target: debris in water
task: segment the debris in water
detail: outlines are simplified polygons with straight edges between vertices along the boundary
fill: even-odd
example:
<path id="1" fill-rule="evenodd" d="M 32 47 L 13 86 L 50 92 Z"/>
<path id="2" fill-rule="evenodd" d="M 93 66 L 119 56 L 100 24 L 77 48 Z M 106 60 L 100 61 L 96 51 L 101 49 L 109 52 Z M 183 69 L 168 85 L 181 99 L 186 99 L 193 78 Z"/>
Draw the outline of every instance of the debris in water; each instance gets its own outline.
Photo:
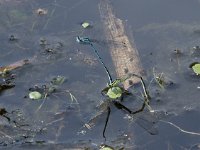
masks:
<path id="1" fill-rule="evenodd" d="M 199 46 L 195 46 L 194 45 L 193 50 L 197 50 L 195 51 L 200 50 L 200 47 Z"/>
<path id="2" fill-rule="evenodd" d="M 32 59 L 25 59 L 18 61 L 6 66 L 0 67 L 0 75 L 4 74 L 9 71 L 11 71 L 18 68 L 23 66 L 31 62 Z"/>
<path id="3" fill-rule="evenodd" d="M 17 41 L 19 39 L 14 35 L 13 34 L 9 36 L 9 41 Z"/>
<path id="4" fill-rule="evenodd" d="M 42 94 L 36 91 L 31 92 L 29 94 L 29 98 L 33 100 L 38 100 L 42 98 Z"/>
<path id="5" fill-rule="evenodd" d="M 39 15 L 40 16 L 45 15 L 49 12 L 48 11 L 47 9 L 40 8 L 36 10 L 35 13 Z"/>
<path id="6" fill-rule="evenodd" d="M 85 29 L 91 26 L 90 23 L 86 22 L 84 22 L 80 25 Z"/>

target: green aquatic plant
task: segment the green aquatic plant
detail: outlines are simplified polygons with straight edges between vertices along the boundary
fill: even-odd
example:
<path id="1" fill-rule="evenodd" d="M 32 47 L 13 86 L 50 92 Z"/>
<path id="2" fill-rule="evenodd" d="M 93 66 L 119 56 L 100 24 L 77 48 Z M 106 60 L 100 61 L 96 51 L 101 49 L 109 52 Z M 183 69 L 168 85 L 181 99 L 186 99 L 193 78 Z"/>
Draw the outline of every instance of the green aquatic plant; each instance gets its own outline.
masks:
<path id="1" fill-rule="evenodd" d="M 86 22 L 84 22 L 80 25 L 85 29 L 91 26 L 90 23 Z"/>
<path id="2" fill-rule="evenodd" d="M 107 94 L 109 98 L 113 99 L 120 98 L 122 96 L 122 92 L 123 93 L 121 88 L 119 87 L 112 87 L 110 88 L 109 88 L 106 94 L 106 96 Z"/>
<path id="3" fill-rule="evenodd" d="M 101 93 L 106 95 L 107 96 L 111 99 L 116 99 L 121 97 L 123 93 L 124 94 L 129 94 L 129 91 L 125 90 L 122 86 L 121 84 L 129 78 L 131 77 L 125 77 L 127 78 L 117 79 L 111 83 L 107 85 L 107 87 L 102 90 Z"/>
<path id="4" fill-rule="evenodd" d="M 42 94 L 41 93 L 37 91 L 34 91 L 29 93 L 29 98 L 33 100 L 38 100 L 42 98 Z"/>
<path id="5" fill-rule="evenodd" d="M 114 148 L 110 146 L 106 145 L 102 145 L 100 148 L 100 150 L 114 150 Z"/>
<path id="6" fill-rule="evenodd" d="M 193 71 L 196 75 L 200 75 L 200 63 L 199 62 L 195 62 L 191 64 L 190 67 L 190 69 L 191 67 Z"/>
<path id="7" fill-rule="evenodd" d="M 43 101 L 39 107 L 38 107 L 36 111 L 40 110 L 43 105 L 45 102 L 48 96 L 56 91 L 59 87 L 59 86 L 63 84 L 66 79 L 66 77 L 62 76 L 55 76 L 57 77 L 53 77 L 51 81 L 49 81 L 51 82 L 41 86 L 36 85 L 32 88 L 29 89 L 30 93 L 29 91 L 29 98 L 33 100 L 38 100 L 43 99 Z"/>

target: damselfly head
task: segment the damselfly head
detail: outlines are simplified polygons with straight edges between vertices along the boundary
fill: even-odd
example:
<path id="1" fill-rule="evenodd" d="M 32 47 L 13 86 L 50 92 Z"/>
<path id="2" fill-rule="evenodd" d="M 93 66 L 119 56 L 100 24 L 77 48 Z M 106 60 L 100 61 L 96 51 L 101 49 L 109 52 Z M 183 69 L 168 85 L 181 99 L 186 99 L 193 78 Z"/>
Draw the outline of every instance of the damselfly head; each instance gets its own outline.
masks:
<path id="1" fill-rule="evenodd" d="M 83 37 L 77 36 L 76 39 L 77 42 L 83 44 L 91 44 L 91 40 L 87 37 Z"/>

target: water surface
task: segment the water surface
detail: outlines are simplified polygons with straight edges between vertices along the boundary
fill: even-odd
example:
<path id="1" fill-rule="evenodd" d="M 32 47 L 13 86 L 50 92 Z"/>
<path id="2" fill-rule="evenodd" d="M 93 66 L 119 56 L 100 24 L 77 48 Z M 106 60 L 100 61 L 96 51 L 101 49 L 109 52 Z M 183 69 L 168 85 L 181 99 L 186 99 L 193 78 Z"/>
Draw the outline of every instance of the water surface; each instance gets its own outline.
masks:
<path id="1" fill-rule="evenodd" d="M 96 123 L 96 126 L 90 131 L 82 126 L 98 111 L 96 107 L 101 101 L 105 99 L 100 93 L 101 89 L 105 87 L 107 82 L 107 78 L 101 65 L 98 61 L 90 47 L 85 45 L 79 45 L 75 40 L 76 35 L 87 36 L 101 42 L 95 44 L 108 67 L 113 77 L 115 77 L 115 73 L 103 32 L 103 26 L 100 19 L 98 7 L 99 1 L 85 0 L 68 1 L 60 0 L 30 1 L 23 0 L 19 1 L 1 1 L 0 18 L 0 29 L 1 51 L 0 60 L 1 66 L 5 66 L 13 63 L 19 60 L 33 58 L 30 64 L 28 64 L 12 72 L 16 77 L 14 81 L 16 87 L 1 93 L 1 107 L 10 112 L 18 110 L 15 115 L 11 114 L 12 119 L 17 121 L 22 124 L 28 124 L 28 126 L 15 129 L 14 124 L 7 124 L 6 119 L 2 117 L 2 132 L 14 138 L 2 137 L 1 141 L 2 148 L 9 149 L 57 149 L 61 149 L 73 147 L 89 147 L 96 150 L 104 141 L 102 134 L 106 114 L 102 115 Z M 132 34 L 140 55 L 142 64 L 146 73 L 146 82 L 149 87 L 150 93 L 152 97 L 151 107 L 159 112 L 167 112 L 168 115 L 165 115 L 159 119 L 172 122 L 177 125 L 186 130 L 196 132 L 200 132 L 199 123 L 198 119 L 200 114 L 199 109 L 199 78 L 189 69 L 189 65 L 195 61 L 199 61 L 199 55 L 194 54 L 193 47 L 198 46 L 200 38 L 199 32 L 200 28 L 199 24 L 200 20 L 199 11 L 200 4 L 198 0 L 188 1 L 184 0 L 166 1 L 129 0 L 125 1 L 119 0 L 111 1 L 116 15 L 126 23 L 128 34 Z M 107 138 L 106 144 L 116 147 L 125 147 L 125 149 L 146 149 L 150 150 L 161 149 L 198 149 L 198 144 L 200 139 L 198 135 L 192 135 L 181 132 L 176 128 L 166 123 L 156 120 L 155 128 L 159 131 L 157 135 L 151 135 L 137 124 L 126 119 L 126 115 L 121 111 L 112 106 L 111 116 L 106 134 Z M 24 97 L 29 94 L 29 89 L 35 85 L 42 86 L 40 85 L 49 84 L 52 78 L 59 75 L 67 77 L 67 79 L 58 91 L 49 96 L 40 110 L 36 111 L 42 102 L 38 100 L 34 101 Z M 167 81 L 174 82 L 162 90 L 157 84 L 149 82 L 153 79 L 153 68 L 159 73 L 163 73 Z M 140 104 L 134 98 L 130 98 L 125 101 L 126 105 L 135 110 Z M 83 20 L 91 23 L 93 27 L 89 29 L 83 29 L 80 24 Z M 43 15 L 39 15 L 35 12 L 40 8 L 47 10 L 47 14 Z M 45 48 L 40 45 L 41 38 L 45 39 L 47 44 Z M 69 91 L 76 97 L 77 102 L 71 100 L 69 92 L 62 92 Z M 180 49 L 182 55 L 177 55 L 173 50 Z M 17 38 L 14 41 L 8 40 L 12 34 Z M 9 133 L 8 128 L 13 131 Z"/>

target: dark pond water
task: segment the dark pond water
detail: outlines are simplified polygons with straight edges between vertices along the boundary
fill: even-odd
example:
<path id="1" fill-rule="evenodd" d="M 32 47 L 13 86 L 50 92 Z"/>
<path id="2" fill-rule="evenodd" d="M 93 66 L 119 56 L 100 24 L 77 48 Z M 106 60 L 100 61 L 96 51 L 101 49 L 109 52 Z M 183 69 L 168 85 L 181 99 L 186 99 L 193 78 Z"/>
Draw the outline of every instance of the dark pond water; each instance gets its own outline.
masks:
<path id="1" fill-rule="evenodd" d="M 200 86 L 200 79 L 189 69 L 189 65 L 193 62 L 199 61 L 200 52 L 192 48 L 200 44 L 200 1 L 196 0 L 151 0 L 111 0 L 112 4 L 117 16 L 124 21 L 127 26 L 128 34 L 133 36 L 139 52 L 142 64 L 146 74 L 146 82 L 152 98 L 150 105 L 157 113 L 151 114 L 147 110 L 133 117 L 133 121 L 128 120 L 126 114 L 111 106 L 111 115 L 106 133 L 106 143 L 102 135 L 106 114 L 104 113 L 95 123 L 95 127 L 90 130 L 82 126 L 98 111 L 96 106 L 106 98 L 101 95 L 101 90 L 107 85 L 107 77 L 101 65 L 98 61 L 90 47 L 76 43 L 75 36 L 87 36 L 98 41 L 95 45 L 114 78 L 115 72 L 108 49 L 108 42 L 106 42 L 98 7 L 99 1 L 87 0 L 14 0 L 0 0 L 0 66 L 7 66 L 20 60 L 31 59 L 30 63 L 10 72 L 15 75 L 15 79 L 11 81 L 16 87 L 1 92 L 0 99 L 1 112 L 5 108 L 10 121 L 1 114 L 0 149 L 67 149 L 71 148 L 98 149 L 101 144 L 107 144 L 118 149 L 122 148 L 127 149 L 147 150 L 164 149 L 176 150 L 187 149 L 196 150 L 200 149 L 200 124 L 199 98 Z M 52 93 L 45 100 L 31 100 L 25 97 L 30 93 L 29 89 L 35 86 L 50 85 L 51 79 L 58 76 L 65 76 L 66 80 L 56 91 Z M 155 73 L 164 75 L 165 82 L 170 85 L 160 88 L 153 80 Z M 127 99 L 124 103 L 131 108 L 137 109 L 137 101 L 132 101 L 133 97 Z M 92 28 L 84 29 L 80 25 L 84 20 L 92 23 Z M 151 135 L 147 130 L 156 130 L 156 135 Z M 180 127 L 179 129 L 171 124 L 165 121 L 169 121 Z M 71 95 L 76 98 L 72 102 Z M 182 54 L 176 53 L 177 48 Z M 186 133 L 182 130 L 191 131 Z"/>

